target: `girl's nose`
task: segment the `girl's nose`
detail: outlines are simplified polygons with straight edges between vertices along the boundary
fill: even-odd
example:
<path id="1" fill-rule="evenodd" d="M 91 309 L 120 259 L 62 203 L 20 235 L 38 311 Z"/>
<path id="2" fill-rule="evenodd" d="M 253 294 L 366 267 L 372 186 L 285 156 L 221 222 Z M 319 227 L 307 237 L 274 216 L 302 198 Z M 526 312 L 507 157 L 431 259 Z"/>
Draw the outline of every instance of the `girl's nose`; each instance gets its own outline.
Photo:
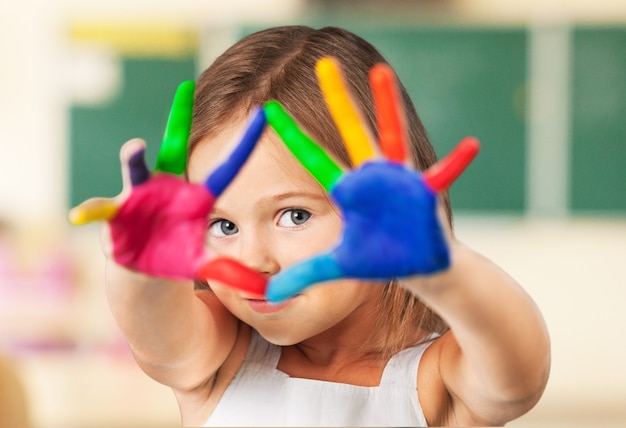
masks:
<path id="1" fill-rule="evenodd" d="M 280 269 L 280 265 L 274 254 L 273 247 L 270 239 L 264 238 L 258 235 L 254 236 L 248 236 L 242 240 L 239 257 L 241 262 L 248 267 L 265 275 L 271 276 L 277 273 Z"/>

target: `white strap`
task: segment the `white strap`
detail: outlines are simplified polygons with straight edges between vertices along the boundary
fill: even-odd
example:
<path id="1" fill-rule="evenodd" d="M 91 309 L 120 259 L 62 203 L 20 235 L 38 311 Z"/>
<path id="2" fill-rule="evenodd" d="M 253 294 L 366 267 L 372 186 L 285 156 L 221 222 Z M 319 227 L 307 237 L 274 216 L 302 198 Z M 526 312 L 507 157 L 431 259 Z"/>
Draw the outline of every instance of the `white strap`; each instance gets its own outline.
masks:
<path id="1" fill-rule="evenodd" d="M 391 358 L 384 369 L 381 381 L 381 385 L 401 385 L 412 388 L 417 388 L 417 373 L 420 361 L 423 354 L 428 347 L 433 342 L 436 337 L 428 336 L 425 341 L 415 346 L 402 350 Z"/>

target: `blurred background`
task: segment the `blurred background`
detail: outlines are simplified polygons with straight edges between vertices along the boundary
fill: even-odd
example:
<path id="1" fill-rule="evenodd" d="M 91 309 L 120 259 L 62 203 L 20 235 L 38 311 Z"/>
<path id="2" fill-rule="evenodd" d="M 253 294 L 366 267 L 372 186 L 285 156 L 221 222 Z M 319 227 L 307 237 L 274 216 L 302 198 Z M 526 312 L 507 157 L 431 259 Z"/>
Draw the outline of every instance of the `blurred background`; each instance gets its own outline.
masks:
<path id="1" fill-rule="evenodd" d="M 171 427 L 180 424 L 176 402 L 169 389 L 152 381 L 138 369 L 108 310 L 104 289 L 99 226 L 70 227 L 65 219 L 68 208 L 91 196 L 113 196 L 121 190 L 117 151 L 123 142 L 136 136 L 148 140 L 150 161 L 153 166 L 174 89 L 181 80 L 194 78 L 233 41 L 257 29 L 280 24 L 341 25 L 368 39 L 385 54 L 410 92 L 439 156 L 445 155 L 465 134 L 481 138 L 483 152 L 451 191 L 457 236 L 502 266 L 524 285 L 544 313 L 553 341 L 552 375 L 543 399 L 531 412 L 509 425 L 516 427 L 600 426 L 619 427 L 626 425 L 626 311 L 626 276 L 623 265 L 626 246 L 626 2 L 620 0 L 342 0 L 232 0 L 225 2 L 194 0 L 23 0 L 2 3 L 0 14 L 0 280 L 0 427 Z"/>

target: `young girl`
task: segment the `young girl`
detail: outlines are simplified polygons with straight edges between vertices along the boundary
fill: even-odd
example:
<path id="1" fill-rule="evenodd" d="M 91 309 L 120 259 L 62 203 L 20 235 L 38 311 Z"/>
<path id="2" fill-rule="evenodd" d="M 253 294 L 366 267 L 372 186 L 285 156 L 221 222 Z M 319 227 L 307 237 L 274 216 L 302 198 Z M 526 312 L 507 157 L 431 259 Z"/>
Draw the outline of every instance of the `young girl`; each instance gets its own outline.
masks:
<path id="1" fill-rule="evenodd" d="M 516 282 L 494 264 L 454 238 L 450 227 L 451 217 L 447 195 L 426 216 L 438 219 L 449 262 L 427 273 L 383 281 L 340 278 L 311 286 L 274 305 L 256 290 L 244 291 L 214 279 L 194 284 L 190 279 L 159 278 L 137 271 L 154 272 L 132 263 L 125 267 L 108 256 L 107 290 L 112 310 L 129 342 L 138 363 L 148 375 L 172 388 L 179 403 L 183 425 L 236 426 L 356 425 L 360 426 L 501 425 L 529 411 L 539 399 L 547 382 L 550 362 L 549 338 L 543 320 L 534 303 Z M 386 60 L 369 44 L 352 33 L 336 28 L 283 27 L 265 30 L 242 39 L 223 54 L 198 78 L 186 176 L 191 183 L 201 183 L 231 149 L 229 143 L 246 129 L 247 119 L 256 107 L 275 99 L 346 170 L 354 165 L 328 110 L 314 71 L 320 57 L 338 57 L 354 100 L 362 110 L 363 119 L 376 135 L 374 104 L 367 78 L 371 67 Z M 334 247 L 341 238 L 346 220 L 335 202 L 290 153 L 275 131 L 265 131 L 245 164 L 209 211 L 207 242 L 212 251 L 239 261 L 248 270 L 271 281 L 278 274 Z M 412 163 L 424 171 L 435 163 L 435 154 L 406 91 L 401 87 Z M 137 156 L 144 146 L 135 139 L 121 150 L 127 178 Z M 117 246 L 125 233 L 112 226 L 113 243 Z M 147 179 L 129 175 L 134 185 Z M 411 236 L 411 231 L 400 228 L 396 234 Z M 373 255 L 383 262 L 388 254 Z M 414 249 L 422 249 L 418 237 Z"/>

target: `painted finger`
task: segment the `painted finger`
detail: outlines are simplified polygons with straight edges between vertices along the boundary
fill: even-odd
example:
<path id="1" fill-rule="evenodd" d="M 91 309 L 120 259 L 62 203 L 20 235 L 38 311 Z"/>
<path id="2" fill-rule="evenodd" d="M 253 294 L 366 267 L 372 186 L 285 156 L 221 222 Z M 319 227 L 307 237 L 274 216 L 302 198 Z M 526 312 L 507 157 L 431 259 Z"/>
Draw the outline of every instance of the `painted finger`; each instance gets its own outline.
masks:
<path id="1" fill-rule="evenodd" d="M 268 122 L 282 140 L 287 147 L 296 158 L 323 187 L 329 192 L 343 174 L 343 170 L 339 166 L 327 153 L 305 133 L 300 128 L 293 118 L 289 115 L 281 104 L 276 101 L 270 101 L 264 106 Z"/>
<path id="2" fill-rule="evenodd" d="M 316 70 L 320 87 L 330 112 L 355 166 L 358 166 L 376 156 L 372 139 L 365 123 L 351 98 L 349 90 L 343 78 L 339 64 L 334 58 L 324 57 L 317 62 Z"/>
<path id="3" fill-rule="evenodd" d="M 266 297 L 270 302 L 279 302 L 298 294 L 308 287 L 315 284 L 327 281 L 335 280 L 344 277 L 343 273 L 338 263 L 331 253 L 328 253 L 317 256 L 291 267 L 271 278 L 267 286 Z"/>
<path id="4" fill-rule="evenodd" d="M 251 120 L 242 138 L 237 146 L 230 155 L 228 159 L 209 175 L 205 182 L 205 186 L 211 193 L 215 197 L 219 196 L 228 185 L 232 181 L 248 158 L 262 134 L 266 124 L 266 116 L 262 108 L 258 108 L 253 111 Z"/>
<path id="5" fill-rule="evenodd" d="M 435 192 L 441 192 L 446 190 L 463 172 L 475 157 L 480 149 L 480 143 L 475 137 L 466 137 L 459 143 L 451 153 L 424 172 L 423 177 L 425 183 Z"/>
<path id="6" fill-rule="evenodd" d="M 119 205 L 114 199 L 106 198 L 92 198 L 71 209 L 68 215 L 68 219 L 72 225 L 83 225 L 91 222 L 100 221 L 106 221 L 112 219 L 117 213 L 119 209 Z"/>
<path id="7" fill-rule="evenodd" d="M 157 159 L 155 170 L 181 175 L 185 170 L 187 159 L 187 146 L 191 125 L 195 86 L 195 82 L 191 81 L 186 81 L 180 84 L 175 94 L 170 113 Z"/>
<path id="8" fill-rule="evenodd" d="M 150 173 L 146 164 L 144 155 L 146 150 L 142 150 L 137 152 L 130 156 L 128 160 L 129 174 L 130 181 L 132 186 L 137 186 L 147 181 L 150 177 Z"/>
<path id="9" fill-rule="evenodd" d="M 267 281 L 266 277 L 261 274 L 246 267 L 234 260 L 226 258 L 218 258 L 204 264 L 198 271 L 196 275 L 197 279 L 210 281 L 213 280 L 221 282 L 235 288 L 258 295 L 264 295 L 266 291 Z"/>
<path id="10" fill-rule="evenodd" d="M 383 154 L 390 161 L 401 163 L 405 163 L 407 159 L 408 138 L 405 115 L 401 98 L 395 74 L 389 65 L 381 63 L 373 67 L 370 72 L 370 83 L 375 104 L 380 146 Z"/>
<path id="11" fill-rule="evenodd" d="M 128 141 L 121 147 L 119 157 L 120 157 L 121 169 L 123 188 L 122 193 L 117 197 L 122 200 L 131 193 L 133 187 L 140 185 L 149 179 L 151 174 L 146 165 L 144 157 L 146 148 L 146 144 L 144 140 L 136 138 Z"/>

